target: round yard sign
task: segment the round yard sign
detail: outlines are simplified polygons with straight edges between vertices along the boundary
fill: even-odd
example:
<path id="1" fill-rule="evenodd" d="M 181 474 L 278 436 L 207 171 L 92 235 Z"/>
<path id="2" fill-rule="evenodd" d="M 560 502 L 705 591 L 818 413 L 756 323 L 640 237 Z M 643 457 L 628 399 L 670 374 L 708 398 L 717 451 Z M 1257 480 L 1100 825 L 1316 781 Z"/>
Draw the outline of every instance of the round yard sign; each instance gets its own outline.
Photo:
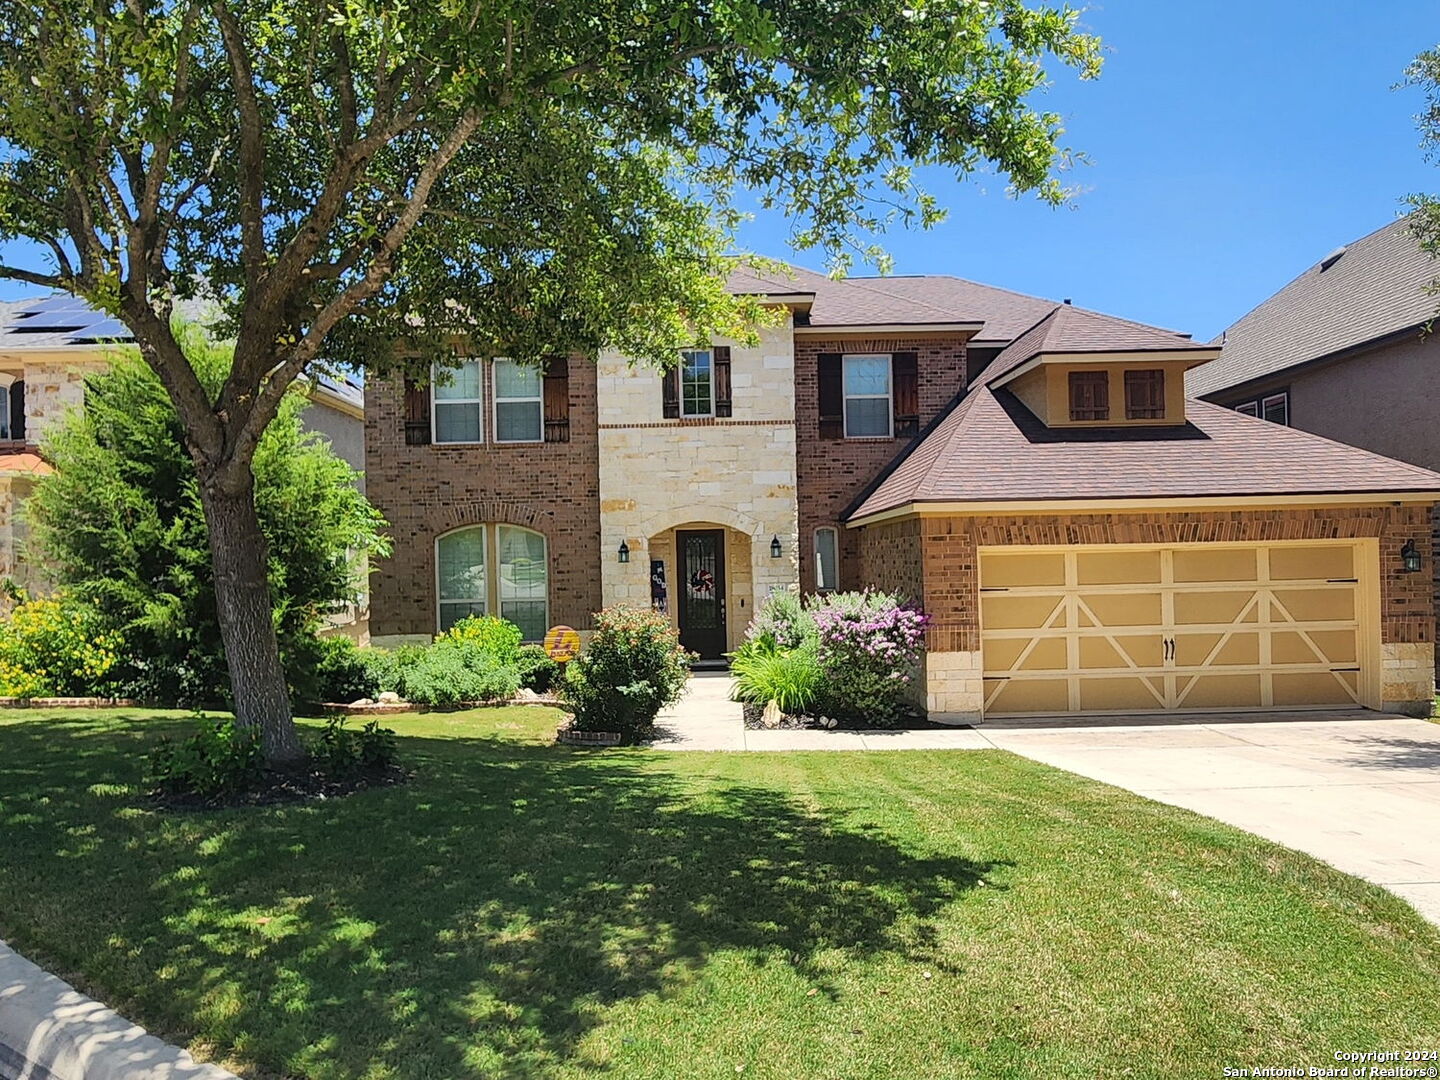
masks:
<path id="1" fill-rule="evenodd" d="M 574 659 L 579 653 L 581 646 L 580 635 L 572 628 L 561 624 L 549 629 L 544 638 L 543 646 L 548 656 L 555 661 L 563 663 Z"/>

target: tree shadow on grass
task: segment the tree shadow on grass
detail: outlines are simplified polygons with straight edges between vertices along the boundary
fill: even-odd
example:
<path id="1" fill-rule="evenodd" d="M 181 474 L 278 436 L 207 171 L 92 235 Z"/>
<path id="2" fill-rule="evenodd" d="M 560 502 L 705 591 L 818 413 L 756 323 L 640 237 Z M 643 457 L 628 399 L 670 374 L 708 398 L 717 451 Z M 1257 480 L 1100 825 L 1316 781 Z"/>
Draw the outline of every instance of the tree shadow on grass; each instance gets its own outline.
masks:
<path id="1" fill-rule="evenodd" d="M 136 807 L 141 753 L 155 726 L 145 721 L 97 725 L 82 718 L 0 726 L 0 826 L 11 840 L 0 849 L 0 926 L 70 971 L 80 971 L 133 1018 L 176 1036 L 201 1037 L 218 1056 L 256 1063 L 256 1075 L 354 1076 L 375 1069 L 409 1077 L 547 1076 L 576 1061 L 577 1045 L 614 1003 L 681 989 L 717 952 L 731 953 L 758 967 L 782 963 L 823 991 L 836 959 L 886 955 L 933 964 L 936 916 L 992 870 L 991 864 L 914 852 L 878 830 L 866 830 L 766 785 L 690 777 L 639 751 L 599 754 L 481 739 L 401 738 L 402 753 L 419 774 L 413 783 L 328 803 L 168 816 Z"/>

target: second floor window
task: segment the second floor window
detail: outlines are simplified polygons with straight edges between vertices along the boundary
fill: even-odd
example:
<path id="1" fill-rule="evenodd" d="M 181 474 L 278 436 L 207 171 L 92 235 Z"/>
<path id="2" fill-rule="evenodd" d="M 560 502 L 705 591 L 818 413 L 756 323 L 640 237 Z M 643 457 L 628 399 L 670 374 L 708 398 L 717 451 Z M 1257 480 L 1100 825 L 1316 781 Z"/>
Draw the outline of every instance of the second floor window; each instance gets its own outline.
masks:
<path id="1" fill-rule="evenodd" d="M 888 438 L 892 436 L 891 358 L 888 354 L 878 355 L 858 355 L 848 354 L 843 356 L 844 434 L 848 438 L 871 437 Z"/>
<path id="2" fill-rule="evenodd" d="M 1126 419 L 1163 419 L 1165 415 L 1165 378 L 1163 369 L 1125 371 Z"/>
<path id="3" fill-rule="evenodd" d="M 712 355 L 710 350 L 688 350 L 682 353 L 680 380 L 681 402 L 681 415 L 688 417 L 708 417 L 714 414 L 713 372 Z"/>
<path id="4" fill-rule="evenodd" d="M 479 359 L 471 359 L 452 369 L 435 368 L 432 377 L 433 411 L 433 442 L 438 443 L 479 443 L 483 440 L 482 367 Z"/>
<path id="5" fill-rule="evenodd" d="M 498 358 L 493 365 L 493 376 L 496 442 L 540 442 L 543 437 L 543 395 L 541 374 L 537 368 Z"/>
<path id="6" fill-rule="evenodd" d="M 1109 419 L 1108 374 L 1104 371 L 1071 371 L 1068 376 L 1071 421 L 1093 421 Z"/>

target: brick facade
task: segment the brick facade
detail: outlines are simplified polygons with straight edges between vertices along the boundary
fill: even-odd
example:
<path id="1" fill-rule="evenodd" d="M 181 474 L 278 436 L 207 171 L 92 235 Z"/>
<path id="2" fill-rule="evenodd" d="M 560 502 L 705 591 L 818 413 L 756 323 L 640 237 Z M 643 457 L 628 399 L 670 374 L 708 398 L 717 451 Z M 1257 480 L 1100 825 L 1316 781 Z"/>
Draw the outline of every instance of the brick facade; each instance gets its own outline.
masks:
<path id="1" fill-rule="evenodd" d="M 796 454 L 800 548 L 800 588 L 806 592 L 814 590 L 814 529 L 825 526 L 842 526 L 838 518 L 864 488 L 911 442 L 911 438 L 847 439 L 821 439 L 819 434 L 818 357 L 823 354 L 916 352 L 921 431 L 965 388 L 967 334 L 938 336 L 934 334 L 882 337 L 796 335 L 794 347 Z M 860 547 L 854 531 L 839 527 L 839 587 L 854 588 L 869 580 L 863 576 Z"/>
<path id="2" fill-rule="evenodd" d="M 372 380 L 366 384 L 366 479 L 368 496 L 388 519 L 394 548 L 390 557 L 377 561 L 371 579 L 371 634 L 377 639 L 434 634 L 437 622 L 435 538 L 460 526 L 494 522 L 517 525 L 543 533 L 549 545 L 549 621 L 588 629 L 592 613 L 600 608 L 600 519 L 595 366 L 590 361 L 574 360 L 569 367 L 570 441 L 565 443 L 456 445 L 406 445 L 403 394 L 398 381 Z"/>
<path id="3" fill-rule="evenodd" d="M 923 574 L 923 607 L 932 616 L 926 647 L 933 652 L 974 652 L 980 650 L 977 548 L 1013 545 L 1220 543 L 1369 538 L 1378 538 L 1381 557 L 1381 638 L 1386 643 L 1434 643 L 1436 627 L 1430 572 L 1405 573 L 1399 552 L 1408 539 L 1426 552 L 1431 528 L 1431 508 L 1425 504 L 1139 513 L 950 517 L 933 517 L 890 522 L 850 531 L 856 535 L 865 572 L 893 588 L 911 581 Z"/>

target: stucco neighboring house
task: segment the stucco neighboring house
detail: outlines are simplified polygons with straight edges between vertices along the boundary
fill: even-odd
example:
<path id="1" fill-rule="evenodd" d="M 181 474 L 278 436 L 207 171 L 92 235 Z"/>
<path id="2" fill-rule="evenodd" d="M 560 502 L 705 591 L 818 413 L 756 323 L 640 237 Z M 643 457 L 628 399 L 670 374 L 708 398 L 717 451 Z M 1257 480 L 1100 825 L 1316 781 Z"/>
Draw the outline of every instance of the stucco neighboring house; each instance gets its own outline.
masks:
<path id="1" fill-rule="evenodd" d="M 771 591 L 882 588 L 903 592 L 930 613 L 924 674 L 916 693 L 934 719 L 969 723 L 1006 715 L 1317 708 L 1429 711 L 1433 697 L 1434 609 L 1427 538 L 1440 475 L 1185 397 L 1185 373 L 1221 354 L 1186 335 L 949 277 L 831 279 L 798 269 L 789 274 L 736 273 L 730 286 L 776 307 L 783 319 L 751 345 L 721 339 L 685 352 L 665 375 L 617 356 L 554 358 L 542 373 L 494 356 L 464 356 L 453 378 L 422 384 L 377 380 L 366 385 L 368 493 L 392 523 L 395 549 L 372 579 L 372 634 L 381 645 L 428 638 L 467 614 L 495 613 L 515 621 L 532 640 L 557 622 L 586 629 L 595 610 L 618 603 L 649 604 L 668 613 L 686 646 L 717 662 L 740 642 L 755 608 Z"/>
<path id="2" fill-rule="evenodd" d="M 47 584 L 41 567 L 26 553 L 23 503 L 33 487 L 35 477 L 51 470 L 42 453 L 45 431 L 70 409 L 83 406 L 85 377 L 104 370 L 117 344 L 131 340 L 125 326 L 71 296 L 55 296 L 37 300 L 0 302 L 0 577 L 33 592 L 44 592 Z M 358 470 L 364 467 L 363 391 L 358 383 L 320 377 L 305 387 L 312 403 L 302 414 L 304 425 L 329 437 L 337 453 Z M 363 610 L 336 617 L 340 625 L 349 626 L 364 618 Z"/>
<path id="3" fill-rule="evenodd" d="M 1420 248 L 1405 217 L 1331 252 L 1232 325 L 1216 341 L 1224 345 L 1219 359 L 1189 372 L 1187 390 L 1199 398 L 1430 469 L 1440 469 L 1440 338 L 1431 332 L 1440 299 L 1429 287 L 1440 273 L 1440 263 Z"/>

